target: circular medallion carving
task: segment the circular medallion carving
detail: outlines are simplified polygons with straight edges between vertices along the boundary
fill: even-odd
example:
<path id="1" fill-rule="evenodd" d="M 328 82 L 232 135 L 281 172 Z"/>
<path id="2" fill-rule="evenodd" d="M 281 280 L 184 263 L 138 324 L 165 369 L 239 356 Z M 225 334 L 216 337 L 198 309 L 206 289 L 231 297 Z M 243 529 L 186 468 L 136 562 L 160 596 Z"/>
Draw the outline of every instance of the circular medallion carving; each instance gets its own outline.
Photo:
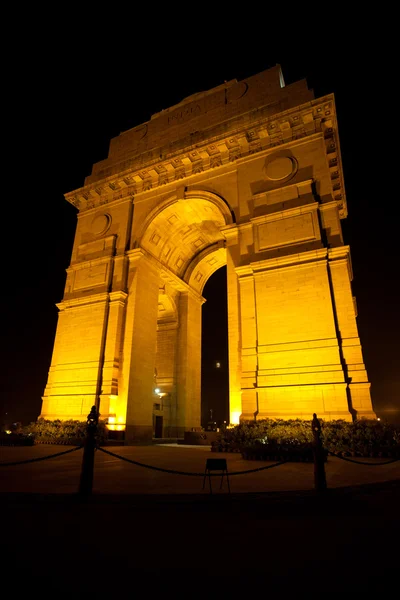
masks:
<path id="1" fill-rule="evenodd" d="M 100 214 L 95 217 L 92 222 L 91 226 L 91 230 L 93 234 L 97 235 L 101 235 L 105 233 L 109 228 L 111 224 L 111 219 L 110 215 L 106 214 Z"/>
<path id="2" fill-rule="evenodd" d="M 277 181 L 285 179 L 291 176 L 296 170 L 296 165 L 295 161 L 288 157 L 279 157 L 272 160 L 266 166 L 266 175 L 270 180 Z"/>

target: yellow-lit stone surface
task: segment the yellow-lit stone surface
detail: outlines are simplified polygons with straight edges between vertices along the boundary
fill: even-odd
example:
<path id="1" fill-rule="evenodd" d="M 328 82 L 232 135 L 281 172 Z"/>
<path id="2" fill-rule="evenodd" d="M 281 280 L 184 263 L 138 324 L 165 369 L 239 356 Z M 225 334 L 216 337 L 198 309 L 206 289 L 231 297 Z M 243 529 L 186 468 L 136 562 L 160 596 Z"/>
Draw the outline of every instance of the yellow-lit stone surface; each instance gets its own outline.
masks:
<path id="1" fill-rule="evenodd" d="M 375 417 L 357 327 L 349 247 L 342 242 L 341 221 L 347 213 L 334 95 L 316 99 L 304 80 L 285 86 L 279 65 L 241 82 L 233 80 L 211 90 L 190 97 L 110 141 L 109 157 L 94 166 L 83 187 L 65 195 L 78 210 L 78 223 L 63 299 L 59 305 L 59 320 L 47 385 L 43 397 L 42 418 L 85 419 L 93 403 L 99 406 L 102 418 L 109 418 L 110 428 L 125 431 L 127 443 L 156 436 L 174 437 L 200 427 L 201 369 L 201 321 L 202 291 L 209 276 L 222 266 L 227 264 L 230 421 L 268 417 L 311 418 L 314 412 L 324 419 Z"/>

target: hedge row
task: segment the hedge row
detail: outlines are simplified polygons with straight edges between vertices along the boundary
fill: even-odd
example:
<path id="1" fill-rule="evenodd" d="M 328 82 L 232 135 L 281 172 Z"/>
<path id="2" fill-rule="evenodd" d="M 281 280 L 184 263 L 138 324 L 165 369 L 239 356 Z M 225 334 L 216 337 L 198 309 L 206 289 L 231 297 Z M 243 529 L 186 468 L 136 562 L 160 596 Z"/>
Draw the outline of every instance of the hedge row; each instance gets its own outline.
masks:
<path id="1" fill-rule="evenodd" d="M 311 420 L 301 420 L 265 419 L 260 421 L 240 423 L 220 433 L 217 440 L 212 444 L 212 450 L 226 452 L 241 452 L 244 458 L 272 457 L 298 457 L 303 456 L 305 461 L 311 458 L 313 437 L 311 425 Z M 351 456 L 395 456 L 400 455 L 400 426 L 386 424 L 377 420 L 371 420 L 363 419 L 352 422 L 348 422 L 344 420 L 324 421 L 320 419 L 322 430 L 322 441 L 325 449 L 334 453 Z"/>
<path id="2" fill-rule="evenodd" d="M 82 443 L 86 437 L 86 433 L 87 421 L 69 420 L 62 421 L 58 419 L 54 420 L 39 419 L 22 428 L 22 433 L 26 436 L 34 437 L 34 444 L 59 444 L 78 445 Z M 99 421 L 97 429 L 96 439 L 99 445 L 103 443 L 108 439 L 108 430 L 104 421 Z"/>

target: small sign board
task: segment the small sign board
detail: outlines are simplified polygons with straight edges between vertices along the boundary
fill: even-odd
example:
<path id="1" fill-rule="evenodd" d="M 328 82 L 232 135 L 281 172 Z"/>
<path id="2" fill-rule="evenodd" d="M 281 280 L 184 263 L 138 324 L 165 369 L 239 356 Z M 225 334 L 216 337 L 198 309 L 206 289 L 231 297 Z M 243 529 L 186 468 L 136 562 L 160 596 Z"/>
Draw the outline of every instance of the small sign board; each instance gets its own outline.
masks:
<path id="1" fill-rule="evenodd" d="M 219 458 L 215 459 L 206 459 L 206 466 L 203 481 L 203 489 L 204 489 L 206 477 L 208 475 L 210 490 L 211 495 L 212 493 L 212 489 L 210 471 L 221 471 L 221 479 L 220 490 L 222 486 L 224 475 L 226 475 L 227 479 L 229 494 L 230 492 L 230 488 L 228 472 L 227 467 L 227 462 L 225 458 Z"/>
<path id="2" fill-rule="evenodd" d="M 212 458 L 214 459 L 207 459 L 206 464 L 206 471 L 216 470 L 220 470 L 227 471 L 227 463 L 225 458 L 223 459 L 216 459 Z"/>

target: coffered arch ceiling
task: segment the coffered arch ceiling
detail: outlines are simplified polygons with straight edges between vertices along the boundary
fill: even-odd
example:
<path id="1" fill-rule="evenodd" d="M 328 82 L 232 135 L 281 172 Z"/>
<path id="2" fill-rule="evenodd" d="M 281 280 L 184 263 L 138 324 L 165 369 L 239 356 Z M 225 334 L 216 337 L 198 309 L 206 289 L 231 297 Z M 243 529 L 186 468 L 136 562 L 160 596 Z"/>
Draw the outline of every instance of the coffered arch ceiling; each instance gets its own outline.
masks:
<path id="1" fill-rule="evenodd" d="M 204 286 L 210 276 L 222 266 L 226 265 L 226 249 L 224 243 L 221 242 L 206 249 L 194 258 L 185 274 L 185 280 L 190 286 L 193 289 L 200 294 L 202 294 Z"/>
<path id="2" fill-rule="evenodd" d="M 206 198 L 191 192 L 182 199 L 171 201 L 155 214 L 147 224 L 140 241 L 140 246 L 155 258 L 170 271 L 200 292 L 211 273 L 227 262 L 224 245 L 224 236 L 221 229 L 232 222 L 232 217 L 228 207 L 218 198 L 210 193 Z"/>

